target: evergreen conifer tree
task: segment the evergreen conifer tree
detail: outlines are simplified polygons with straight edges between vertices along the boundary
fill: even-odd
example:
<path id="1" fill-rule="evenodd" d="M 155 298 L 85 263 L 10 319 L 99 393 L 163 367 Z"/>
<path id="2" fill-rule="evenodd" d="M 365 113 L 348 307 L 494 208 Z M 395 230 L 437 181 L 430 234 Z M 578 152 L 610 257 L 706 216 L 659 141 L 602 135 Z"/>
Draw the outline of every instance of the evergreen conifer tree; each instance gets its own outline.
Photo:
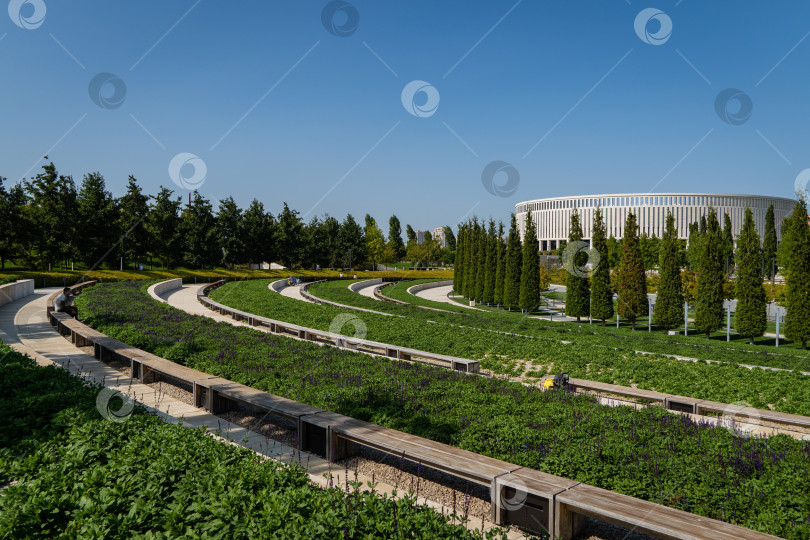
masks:
<path id="1" fill-rule="evenodd" d="M 777 248 L 777 237 L 775 225 L 775 218 L 773 205 L 770 205 L 767 211 L 765 221 L 765 227 L 763 241 L 763 253 L 765 274 L 769 280 L 774 277 L 774 270 L 778 270 L 775 266 L 774 260 L 776 256 Z"/>
<path id="2" fill-rule="evenodd" d="M 583 245 L 583 234 L 578 210 L 574 208 L 571 214 L 569 231 L 568 248 L 565 253 L 564 262 L 567 271 L 566 280 L 566 291 L 565 314 L 571 317 L 576 317 L 579 323 L 581 317 L 589 315 L 590 305 L 590 286 L 585 266 L 588 260 L 588 255 Z"/>
<path id="3" fill-rule="evenodd" d="M 732 225 L 730 216 L 726 213 L 724 213 L 723 244 L 724 251 L 723 254 L 722 262 L 724 270 L 729 269 L 733 263 L 734 249 L 734 242 L 732 230 Z"/>
<path id="4" fill-rule="evenodd" d="M 646 315 L 648 311 L 648 304 L 645 273 L 640 249 L 636 216 L 630 211 L 626 220 L 622 246 L 622 258 L 619 266 L 617 279 L 618 313 L 624 319 L 630 320 L 634 329 L 637 318 Z"/>
<path id="5" fill-rule="evenodd" d="M 602 321 L 605 326 L 605 320 L 613 317 L 614 311 L 610 281 L 610 268 L 608 247 L 606 237 L 606 230 L 601 210 L 598 206 L 595 212 L 592 236 L 592 250 L 599 255 L 598 263 L 592 272 L 590 289 L 591 299 L 591 316 Z"/>
<path id="6" fill-rule="evenodd" d="M 483 302 L 489 305 L 494 304 L 495 276 L 497 269 L 496 251 L 497 249 L 495 234 L 495 227 L 494 220 L 490 219 L 489 223 L 489 227 L 486 238 L 486 251 L 484 275 Z"/>
<path id="7" fill-rule="evenodd" d="M 484 302 L 485 269 L 486 261 L 486 223 L 482 221 L 476 235 L 476 241 L 477 245 L 476 254 L 475 298 L 476 302 Z"/>
<path id="8" fill-rule="evenodd" d="M 750 208 L 746 208 L 743 226 L 737 242 L 738 247 L 736 288 L 737 304 L 735 327 L 739 334 L 750 339 L 750 343 L 754 345 L 754 337 L 762 336 L 767 326 L 765 290 L 763 284 L 760 243 L 753 217 Z"/>
<path id="9" fill-rule="evenodd" d="M 807 348 L 807 343 L 810 338 L 810 283 L 810 228 L 807 221 L 808 217 L 806 201 L 802 198 L 797 204 L 789 218 L 790 223 L 789 228 L 792 245 L 792 256 L 789 261 L 787 276 L 786 306 L 787 310 L 785 329 L 786 337 L 792 341 L 801 342 L 803 350 Z"/>
<path id="10" fill-rule="evenodd" d="M 476 238 L 478 227 L 477 217 L 474 217 L 472 223 L 469 224 L 468 237 L 468 244 L 469 248 L 465 268 L 465 296 L 469 299 L 474 299 L 475 293 L 476 264 L 477 258 L 477 243 Z"/>
<path id="11" fill-rule="evenodd" d="M 503 239 L 504 230 L 503 227 L 503 223 L 499 221 L 496 240 L 496 269 L 493 299 L 494 303 L 499 306 L 503 304 L 503 298 L 504 288 L 506 249 Z"/>
<path id="12" fill-rule="evenodd" d="M 510 230 L 508 239 L 505 270 L 504 296 L 503 301 L 506 308 L 510 310 L 519 308 L 520 281 L 522 266 L 522 248 L 517 227 L 515 215 L 512 213 Z"/>
<path id="13" fill-rule="evenodd" d="M 667 329 L 677 328 L 681 323 L 683 316 L 683 299 L 680 264 L 679 259 L 679 246 L 674 216 L 670 213 L 667 217 L 664 235 L 661 240 L 659 252 L 659 265 L 660 275 L 656 301 L 653 311 L 653 321 L 656 326 Z"/>
<path id="14" fill-rule="evenodd" d="M 527 216 L 525 232 L 522 248 L 522 262 L 519 297 L 519 302 L 521 310 L 527 313 L 527 314 L 536 309 L 540 301 L 540 273 L 538 251 L 539 253 L 539 246 L 536 229 L 533 222 L 531 212 L 527 212 Z"/>
<path id="15" fill-rule="evenodd" d="M 456 294 L 460 294 L 463 289 L 464 261 L 464 254 L 465 246 L 464 242 L 465 228 L 465 224 L 460 224 L 458 228 L 456 257 L 454 263 L 453 286 L 453 290 Z"/>
<path id="16" fill-rule="evenodd" d="M 695 327 L 698 331 L 704 333 L 708 339 L 711 333 L 722 327 L 724 320 L 724 311 L 723 307 L 724 257 L 723 235 L 718 222 L 715 208 L 710 208 L 703 239 L 701 243 L 699 269 L 697 273 L 697 285 Z"/>

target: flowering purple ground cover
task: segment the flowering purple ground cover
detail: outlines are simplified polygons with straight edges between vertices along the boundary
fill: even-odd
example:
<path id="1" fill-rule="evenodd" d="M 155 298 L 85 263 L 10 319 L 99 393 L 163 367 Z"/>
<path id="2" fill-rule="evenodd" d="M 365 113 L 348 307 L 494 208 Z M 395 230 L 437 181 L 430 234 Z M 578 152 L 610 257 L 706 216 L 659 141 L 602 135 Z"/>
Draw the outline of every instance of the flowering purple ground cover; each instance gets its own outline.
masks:
<path id="1" fill-rule="evenodd" d="M 601 406 L 588 397 L 564 392 L 546 392 L 503 380 L 465 375 L 426 365 L 402 363 L 290 339 L 190 315 L 148 298 L 143 281 L 93 286 L 78 299 L 88 323 L 108 335 L 177 362 L 269 392 L 536 469 L 776 535 L 791 538 L 810 538 L 810 441 L 798 441 L 782 435 L 764 439 L 735 437 L 729 430 L 699 424 L 655 407 L 640 409 Z"/>

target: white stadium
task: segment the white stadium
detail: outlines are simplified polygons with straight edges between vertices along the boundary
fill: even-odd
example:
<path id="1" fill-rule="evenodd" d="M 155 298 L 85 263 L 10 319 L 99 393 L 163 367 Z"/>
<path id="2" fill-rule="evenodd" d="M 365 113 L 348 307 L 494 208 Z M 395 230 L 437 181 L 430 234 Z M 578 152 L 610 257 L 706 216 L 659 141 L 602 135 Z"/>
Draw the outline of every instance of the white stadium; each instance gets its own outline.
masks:
<path id="1" fill-rule="evenodd" d="M 730 216 L 734 238 L 740 233 L 746 208 L 751 208 L 760 237 L 764 235 L 766 211 L 773 204 L 777 236 L 780 240 L 782 219 L 791 213 L 796 203 L 793 199 L 763 196 L 696 193 L 627 193 L 563 197 L 532 200 L 516 204 L 516 218 L 521 237 L 525 231 L 526 216 L 529 211 L 537 228 L 540 251 L 557 250 L 561 241 L 568 239 L 571 214 L 575 208 L 579 211 L 585 241 L 590 241 L 595 211 L 598 205 L 602 210 L 607 237 L 622 238 L 626 217 L 631 211 L 638 217 L 639 233 L 662 238 L 667 216 L 670 212 L 674 215 L 679 238 L 688 239 L 690 223 L 699 221 L 702 216 L 707 216 L 710 207 L 715 207 L 722 228 L 725 212 Z"/>

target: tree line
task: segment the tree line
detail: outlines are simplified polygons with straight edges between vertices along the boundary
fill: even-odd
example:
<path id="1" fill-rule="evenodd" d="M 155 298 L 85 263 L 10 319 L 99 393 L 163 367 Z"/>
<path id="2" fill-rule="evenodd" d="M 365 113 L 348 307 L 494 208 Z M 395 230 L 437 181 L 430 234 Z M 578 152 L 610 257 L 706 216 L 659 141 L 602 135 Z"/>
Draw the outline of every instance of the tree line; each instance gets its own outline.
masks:
<path id="1" fill-rule="evenodd" d="M 810 233 L 806 203 L 803 197 L 782 224 L 782 241 L 778 246 L 772 205 L 767 211 L 764 238 L 761 242 L 750 207 L 746 209 L 742 228 L 735 242 L 727 214 L 721 228 L 715 208 L 710 208 L 708 215 L 690 226 L 690 233 L 685 255 L 677 233 L 675 218 L 669 213 L 658 250 L 659 285 L 652 315 L 654 325 L 667 330 L 679 327 L 684 322 L 684 302 L 691 299 L 695 306 L 694 328 L 708 337 L 726 324 L 724 285 L 731 281 L 737 304 L 734 326 L 738 334 L 749 339 L 751 344 L 767 330 L 767 303 L 763 280 L 780 271 L 786 276 L 786 315 L 785 334 L 789 340 L 800 342 L 805 349 L 810 333 Z M 637 217 L 630 212 L 626 220 L 620 260 L 616 268 L 612 286 L 609 265 L 599 264 L 586 278 L 569 271 L 567 278 L 566 315 L 578 317 L 589 316 L 604 321 L 614 316 L 613 295 L 615 291 L 618 315 L 634 324 L 638 318 L 649 314 L 646 273 L 638 234 Z M 594 221 L 591 249 L 602 260 L 609 256 L 601 210 L 597 209 Z M 569 242 L 581 241 L 582 233 L 576 209 L 572 215 Z M 696 291 L 693 296 L 685 289 L 691 279 L 696 280 Z M 573 261 L 577 267 L 584 261 Z M 734 272 L 729 271 L 733 259 Z"/>
<path id="2" fill-rule="evenodd" d="M 428 235 L 420 244 L 412 227 L 407 225 L 407 242 L 403 241 L 401 223 L 394 214 L 389 220 L 387 237 L 368 213 L 362 225 L 349 213 L 341 222 L 332 216 L 314 217 L 305 223 L 300 214 L 284 203 L 281 212 L 274 216 L 256 198 L 243 211 L 231 197 L 223 199 L 215 210 L 210 201 L 195 191 L 187 203 L 170 189 L 162 186 L 156 195 L 145 194 L 134 177 L 129 177 L 125 195 L 115 199 L 107 189 L 103 176 L 97 172 L 86 174 L 78 187 L 71 176 L 61 175 L 51 161 L 38 175 L 6 188 L 6 178 L 0 177 L 0 270 L 10 261 L 29 268 L 69 267 L 77 261 L 91 268 L 103 265 L 118 267 L 120 260 L 126 268 L 152 265 L 154 260 L 165 269 L 181 266 L 193 268 L 233 267 L 250 263 L 277 262 L 289 268 L 345 268 L 377 263 L 393 263 L 407 259 L 421 265 L 452 263 L 456 239 L 450 227 L 445 227 L 446 249 Z"/>
<path id="3" fill-rule="evenodd" d="M 521 241 L 513 213 L 508 238 L 504 242 L 504 227 L 501 221 L 496 228 L 492 218 L 487 224 L 476 217 L 458 226 L 457 249 L 454 271 L 454 292 L 483 304 L 502 306 L 508 310 L 534 311 L 540 304 L 540 292 L 548 287 L 549 279 L 545 269 L 540 266 L 538 255 L 539 248 L 535 226 L 529 213 L 524 237 Z"/>

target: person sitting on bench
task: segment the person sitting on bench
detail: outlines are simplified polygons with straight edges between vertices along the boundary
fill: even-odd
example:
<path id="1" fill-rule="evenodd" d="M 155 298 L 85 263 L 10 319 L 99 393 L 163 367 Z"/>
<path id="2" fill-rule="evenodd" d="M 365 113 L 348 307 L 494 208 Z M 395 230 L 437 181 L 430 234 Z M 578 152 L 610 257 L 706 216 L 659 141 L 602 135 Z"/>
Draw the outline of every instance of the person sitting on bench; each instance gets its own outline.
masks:
<path id="1" fill-rule="evenodd" d="M 76 307 L 72 305 L 74 297 L 71 294 L 71 290 L 69 287 L 65 287 L 60 295 L 56 299 L 54 303 L 54 311 L 65 313 L 74 318 L 78 318 L 78 311 Z"/>

